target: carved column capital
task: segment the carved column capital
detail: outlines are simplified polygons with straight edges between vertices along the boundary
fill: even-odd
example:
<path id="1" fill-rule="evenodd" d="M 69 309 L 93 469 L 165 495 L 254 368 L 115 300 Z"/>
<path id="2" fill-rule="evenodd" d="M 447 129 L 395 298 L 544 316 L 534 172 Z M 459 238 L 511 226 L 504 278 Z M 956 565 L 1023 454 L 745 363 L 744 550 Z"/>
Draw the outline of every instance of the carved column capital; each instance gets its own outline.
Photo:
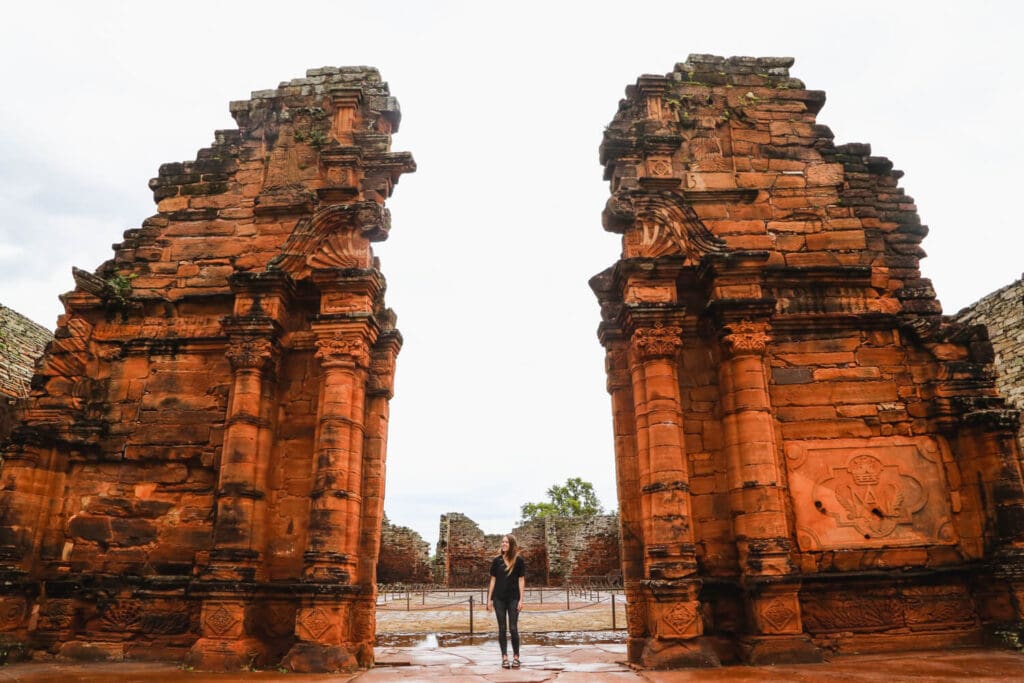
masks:
<path id="1" fill-rule="evenodd" d="M 661 323 L 655 323 L 654 327 L 647 327 L 637 328 L 632 335 L 631 344 L 634 351 L 640 358 L 670 357 L 682 346 L 681 334 L 683 330 L 678 326 L 665 326 Z"/>
<path id="2" fill-rule="evenodd" d="M 225 353 L 233 369 L 266 369 L 273 361 L 276 355 L 274 345 L 270 339 L 262 338 L 234 340 L 228 347 Z"/>
<path id="3" fill-rule="evenodd" d="M 731 356 L 752 355 L 761 355 L 765 353 L 770 337 L 767 331 L 769 327 L 767 323 L 746 320 L 729 324 L 725 326 L 726 333 L 723 337 L 724 348 Z"/>
<path id="4" fill-rule="evenodd" d="M 317 349 L 315 356 L 321 363 L 322 367 L 334 367 L 352 365 L 365 369 L 369 366 L 370 360 L 369 348 L 362 336 L 355 334 L 338 331 L 326 339 L 317 339 L 316 344 Z"/>

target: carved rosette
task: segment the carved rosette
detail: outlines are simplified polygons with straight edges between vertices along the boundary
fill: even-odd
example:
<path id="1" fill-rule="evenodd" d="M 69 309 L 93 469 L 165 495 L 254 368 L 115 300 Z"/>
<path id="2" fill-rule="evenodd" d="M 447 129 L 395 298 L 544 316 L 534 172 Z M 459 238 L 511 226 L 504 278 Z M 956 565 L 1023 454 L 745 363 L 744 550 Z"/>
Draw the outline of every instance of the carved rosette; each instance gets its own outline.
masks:
<path id="1" fill-rule="evenodd" d="M 644 359 L 664 357 L 672 357 L 682 345 L 681 335 L 682 331 L 681 327 L 675 326 L 666 326 L 657 322 L 654 327 L 642 328 L 637 328 L 633 334 L 631 340 L 632 348 L 637 357 Z"/>
<path id="2" fill-rule="evenodd" d="M 745 320 L 737 323 L 732 323 L 726 326 L 727 333 L 723 337 L 724 347 L 731 356 L 752 355 L 764 355 L 770 338 L 767 332 L 769 324 Z"/>
<path id="3" fill-rule="evenodd" d="M 370 360 L 370 352 L 367 343 L 361 336 L 337 332 L 328 339 L 321 339 L 316 341 L 317 350 L 315 356 L 321 363 L 323 367 L 349 366 L 354 365 L 361 368 L 369 368 Z"/>
<path id="4" fill-rule="evenodd" d="M 260 339 L 249 339 L 235 342 L 229 345 L 225 354 L 234 369 L 267 369 L 274 358 L 274 347 L 271 339 Z"/>

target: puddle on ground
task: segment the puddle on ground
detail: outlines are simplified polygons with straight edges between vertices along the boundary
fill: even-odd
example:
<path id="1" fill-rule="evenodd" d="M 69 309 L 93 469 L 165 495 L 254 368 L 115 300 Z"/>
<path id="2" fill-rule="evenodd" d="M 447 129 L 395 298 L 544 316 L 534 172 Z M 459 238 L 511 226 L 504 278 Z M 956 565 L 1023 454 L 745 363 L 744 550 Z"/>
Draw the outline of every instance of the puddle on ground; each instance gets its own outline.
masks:
<path id="1" fill-rule="evenodd" d="M 473 634 L 447 632 L 437 633 L 389 633 L 377 634 L 375 644 L 379 647 L 395 647 L 419 649 L 430 649 L 471 645 L 498 644 L 496 633 Z M 546 646 L 555 645 L 574 645 L 608 643 L 626 643 L 626 630 L 606 630 L 604 631 L 560 631 L 535 633 L 521 632 L 520 637 L 522 645 Z"/>

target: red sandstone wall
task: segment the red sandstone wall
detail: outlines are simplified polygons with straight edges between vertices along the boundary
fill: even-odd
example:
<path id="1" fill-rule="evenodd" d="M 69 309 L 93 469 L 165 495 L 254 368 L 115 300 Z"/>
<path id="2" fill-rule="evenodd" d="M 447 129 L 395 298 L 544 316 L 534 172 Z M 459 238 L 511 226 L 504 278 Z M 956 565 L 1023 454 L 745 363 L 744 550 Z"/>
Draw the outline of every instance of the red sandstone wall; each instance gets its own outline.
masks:
<path id="1" fill-rule="evenodd" d="M 150 184 L 159 211 L 115 246 L 113 258 L 92 273 L 75 270 L 76 289 L 62 297 L 66 311 L 33 379 L 32 391 L 4 454 L 0 506 L 0 567 L 4 588 L 3 649 L 36 649 L 73 657 L 186 657 L 203 669 L 281 663 L 298 671 L 350 669 L 372 663 L 374 571 L 379 552 L 388 407 L 401 337 L 384 299 L 385 282 L 370 244 L 387 238 L 391 217 L 383 205 L 401 174 L 416 168 L 409 154 L 389 151 L 400 117 L 397 103 L 373 68 L 319 69 L 230 106 L 239 129 L 216 132 L 215 142 L 189 162 L 164 164 Z"/>
<path id="2" fill-rule="evenodd" d="M 1020 414 L 1006 405 L 993 384 L 992 351 L 982 330 L 944 320 L 930 283 L 919 271 L 926 231 L 891 162 L 862 144 L 835 145 L 831 131 L 816 120 L 826 96 L 789 76 L 790 59 L 694 55 L 664 76 L 642 76 L 629 88 L 605 134 L 600 156 L 612 194 L 604 214 L 604 228 L 622 235 L 622 259 L 590 282 L 601 303 L 601 337 L 612 404 L 632 660 L 653 666 L 704 665 L 724 657 L 760 662 L 819 658 L 821 649 L 919 647 L 978 642 L 982 625 L 1020 624 L 1021 613 L 1007 607 L 1024 563 L 1024 491 L 1015 439 Z"/>

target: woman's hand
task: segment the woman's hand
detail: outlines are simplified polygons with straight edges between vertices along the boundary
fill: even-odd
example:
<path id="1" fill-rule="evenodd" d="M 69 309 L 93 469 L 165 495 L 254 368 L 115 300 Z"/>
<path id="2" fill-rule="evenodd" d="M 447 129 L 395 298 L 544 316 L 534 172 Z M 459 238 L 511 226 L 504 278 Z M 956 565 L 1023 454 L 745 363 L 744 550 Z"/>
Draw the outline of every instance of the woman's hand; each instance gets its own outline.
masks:
<path id="1" fill-rule="evenodd" d="M 518 601 L 517 609 L 517 613 L 522 611 L 524 602 L 522 598 Z"/>

